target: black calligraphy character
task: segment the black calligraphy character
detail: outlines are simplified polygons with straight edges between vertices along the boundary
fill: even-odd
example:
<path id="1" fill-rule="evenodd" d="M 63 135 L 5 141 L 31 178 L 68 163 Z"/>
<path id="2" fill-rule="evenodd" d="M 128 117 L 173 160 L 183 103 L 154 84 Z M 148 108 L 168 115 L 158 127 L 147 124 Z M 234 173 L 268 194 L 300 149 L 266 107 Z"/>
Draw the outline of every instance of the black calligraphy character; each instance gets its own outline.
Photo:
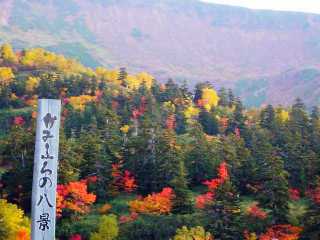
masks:
<path id="1" fill-rule="evenodd" d="M 45 161 L 43 163 L 42 169 L 41 167 L 40 173 L 43 174 L 48 173 L 48 175 L 51 175 L 52 174 L 52 170 L 50 169 L 44 169 L 47 167 L 48 163 L 49 162 Z"/>
<path id="2" fill-rule="evenodd" d="M 49 148 L 50 146 L 47 142 L 45 145 L 46 151 L 46 155 L 41 155 L 41 159 L 53 159 L 54 157 L 49 155 Z"/>
<path id="3" fill-rule="evenodd" d="M 44 130 L 43 132 L 44 136 L 42 136 L 43 141 L 46 142 L 49 138 L 53 138 L 54 136 L 50 134 L 52 133 L 48 130 Z"/>
<path id="4" fill-rule="evenodd" d="M 40 194 L 40 199 L 37 204 L 38 207 L 41 203 L 43 199 L 45 198 L 46 201 L 49 207 L 52 208 L 53 206 L 50 202 L 46 193 L 44 193 L 44 198 L 42 194 L 41 196 Z"/>
<path id="5" fill-rule="evenodd" d="M 49 222 L 50 224 L 51 220 L 49 220 L 49 213 L 44 213 L 40 215 L 40 220 L 37 221 L 38 224 L 39 222 L 39 230 L 44 231 L 48 230 L 49 228 Z"/>
<path id="6" fill-rule="evenodd" d="M 49 180 L 50 183 L 50 187 L 49 185 L 50 188 L 52 186 L 52 182 L 50 178 L 45 176 L 45 177 L 40 178 L 39 183 L 39 187 L 42 188 L 46 186 Z"/>
<path id="7" fill-rule="evenodd" d="M 53 127 L 54 123 L 57 119 L 57 118 L 55 115 L 54 117 L 50 114 L 52 113 L 47 113 L 43 119 L 45 123 L 46 128 L 50 128 L 51 129 Z"/>

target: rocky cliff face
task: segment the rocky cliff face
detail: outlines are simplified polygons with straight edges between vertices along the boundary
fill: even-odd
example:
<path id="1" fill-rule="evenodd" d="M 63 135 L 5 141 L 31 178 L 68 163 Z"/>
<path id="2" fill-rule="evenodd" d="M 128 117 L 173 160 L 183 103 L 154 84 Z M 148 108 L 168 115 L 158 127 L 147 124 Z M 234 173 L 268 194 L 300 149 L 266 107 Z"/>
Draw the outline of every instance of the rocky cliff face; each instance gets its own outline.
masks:
<path id="1" fill-rule="evenodd" d="M 234 87 L 239 94 L 245 97 L 248 105 L 259 105 L 268 102 L 287 104 L 295 97 L 300 96 L 305 98 L 308 104 L 319 104 L 319 98 L 310 96 L 309 91 L 313 91 L 319 79 L 315 77 L 309 78 L 310 70 L 316 77 L 320 66 L 320 15 L 267 11 L 257 11 L 234 7 L 201 3 L 194 0 L 86 0 L 1 0 L 0 5 L 0 41 L 10 41 L 18 48 L 39 46 L 77 58 L 85 64 L 92 66 L 101 64 L 112 67 L 124 66 L 133 71 L 147 70 L 163 81 L 170 77 L 180 81 L 187 80 L 190 85 L 200 81 L 211 81 L 214 85 Z"/>

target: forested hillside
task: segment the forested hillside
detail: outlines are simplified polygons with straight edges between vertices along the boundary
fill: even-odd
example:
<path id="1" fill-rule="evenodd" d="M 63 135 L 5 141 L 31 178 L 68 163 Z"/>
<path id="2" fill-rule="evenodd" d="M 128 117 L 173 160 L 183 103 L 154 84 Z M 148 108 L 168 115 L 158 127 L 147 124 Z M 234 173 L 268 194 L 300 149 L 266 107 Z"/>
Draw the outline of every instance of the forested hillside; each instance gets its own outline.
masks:
<path id="1" fill-rule="evenodd" d="M 320 76 L 320 15 L 304 13 L 258 10 L 254 10 L 238 7 L 211 4 L 196 0 L 35 0 L 0 0 L 0 43 L 11 42 L 15 49 L 38 47 L 80 60 L 85 66 L 96 67 L 100 65 L 112 68 L 125 67 L 134 73 L 148 71 L 163 83 L 171 77 L 181 84 L 185 79 L 190 87 L 202 81 L 209 81 L 217 87 L 232 87 L 242 99 L 245 106 L 259 106 L 270 103 L 288 105 L 293 104 L 296 97 L 303 98 L 308 107 L 320 104 L 319 93 L 309 94 L 319 83 L 319 77 L 310 78 L 310 70 Z M 281 81 L 281 89 L 277 86 Z"/>
<path id="2" fill-rule="evenodd" d="M 14 52 L 9 44 L 4 44 L 0 48 L 0 240 L 16 239 L 23 240 L 29 239 L 30 229 L 30 213 L 37 98 L 60 98 L 63 104 L 60 143 L 57 198 L 57 238 L 75 240 L 130 239 L 165 240 L 197 239 L 201 240 L 220 239 L 271 240 L 320 239 L 320 113 L 317 107 L 307 111 L 302 99 L 297 99 L 293 105 L 285 108 L 271 105 L 257 109 L 246 109 L 239 98 L 230 90 L 216 88 L 205 82 L 197 84 L 192 92 L 184 85 L 178 85 L 172 80 L 160 84 L 151 74 L 144 72 L 132 75 L 124 69 L 88 68 L 75 61 L 39 48 Z"/>

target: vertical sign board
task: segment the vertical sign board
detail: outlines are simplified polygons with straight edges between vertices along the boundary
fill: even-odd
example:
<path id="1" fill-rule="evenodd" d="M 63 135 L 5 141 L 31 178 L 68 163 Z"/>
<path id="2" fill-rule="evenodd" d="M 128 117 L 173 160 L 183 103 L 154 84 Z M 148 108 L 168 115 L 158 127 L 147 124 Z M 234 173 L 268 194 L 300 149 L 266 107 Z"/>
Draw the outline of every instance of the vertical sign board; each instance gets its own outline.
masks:
<path id="1" fill-rule="evenodd" d="M 60 113 L 61 109 L 61 100 L 45 99 L 40 99 L 38 102 L 37 125 L 36 134 L 36 140 L 34 162 L 33 178 L 32 201 L 32 240 L 55 240 L 56 198 L 57 172 L 59 140 Z"/>

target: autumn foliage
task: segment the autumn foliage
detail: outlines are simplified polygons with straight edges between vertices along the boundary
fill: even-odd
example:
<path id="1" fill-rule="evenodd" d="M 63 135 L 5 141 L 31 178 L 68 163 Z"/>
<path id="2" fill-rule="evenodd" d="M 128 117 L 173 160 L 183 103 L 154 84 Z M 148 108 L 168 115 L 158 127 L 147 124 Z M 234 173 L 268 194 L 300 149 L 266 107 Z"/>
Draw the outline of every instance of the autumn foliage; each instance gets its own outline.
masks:
<path id="1" fill-rule="evenodd" d="M 0 87 L 2 86 L 6 86 L 11 83 L 13 78 L 14 78 L 14 75 L 11 68 L 7 67 L 0 67 Z"/>
<path id="2" fill-rule="evenodd" d="M 214 193 L 210 192 L 208 192 L 203 194 L 202 194 L 196 197 L 196 202 L 195 204 L 197 208 L 202 209 L 206 207 L 206 205 L 212 202 L 214 198 Z"/>
<path id="3" fill-rule="evenodd" d="M 175 129 L 176 125 L 176 119 L 174 115 L 172 114 L 168 116 L 166 120 L 166 125 L 167 129 Z"/>
<path id="4" fill-rule="evenodd" d="M 218 178 L 216 178 L 209 180 L 204 181 L 203 184 L 207 186 L 208 188 L 208 192 L 204 194 L 202 194 L 196 197 L 196 207 L 201 209 L 214 200 L 214 198 L 215 190 L 222 184 L 229 179 L 229 176 L 226 162 L 223 162 L 219 165 L 218 170 Z"/>
<path id="5" fill-rule="evenodd" d="M 262 220 L 267 218 L 267 212 L 266 212 L 258 206 L 258 203 L 254 202 L 256 203 L 251 204 L 247 209 L 247 211 L 248 215 Z"/>
<path id="6" fill-rule="evenodd" d="M 95 240 L 115 239 L 118 235 L 122 239 L 211 239 L 211 234 L 217 239 L 276 240 L 312 239 L 314 230 L 318 231 L 320 202 L 319 166 L 320 140 L 320 108 L 313 108 L 311 113 L 301 100 L 286 108 L 269 106 L 249 110 L 231 90 L 213 88 L 210 83 L 197 83 L 194 91 L 171 80 L 166 83 L 159 83 L 149 74 L 129 74 L 124 68 L 111 70 L 101 67 L 90 69 L 78 63 L 42 49 L 28 49 L 15 53 L 9 45 L 3 45 L 0 49 L 0 199 L 0 216 L 0 240 L 28 240 L 30 233 L 30 223 L 22 209 L 30 216 L 31 178 L 34 155 L 34 134 L 36 127 L 36 106 L 39 98 L 60 98 L 62 102 L 58 180 L 62 183 L 57 190 L 57 238 L 76 240 L 86 239 Z M 205 190 L 198 196 L 193 196 L 202 186 Z M 294 225 L 304 227 L 303 232 Z M 175 237 L 173 229 L 179 229 Z M 112 213 L 116 216 L 103 216 Z M 119 233 L 118 222 L 121 226 Z M 220 160 L 227 159 L 227 163 Z M 79 179 L 91 175 L 83 180 Z"/>
<path id="7" fill-rule="evenodd" d="M 266 233 L 263 234 L 259 236 L 259 240 L 276 240 L 274 239 L 281 240 L 298 240 L 302 231 L 302 228 L 293 226 L 291 225 L 276 225 L 267 229 Z"/>
<path id="8" fill-rule="evenodd" d="M 0 239 L 13 240 L 29 240 L 30 238 L 30 223 L 28 218 L 24 216 L 24 214 L 22 210 L 18 208 L 15 204 L 8 203 L 5 199 L 0 199 Z"/>
<path id="9" fill-rule="evenodd" d="M 130 171 L 126 170 L 123 171 L 122 168 L 122 162 L 118 163 L 112 164 L 112 170 L 111 175 L 113 179 L 112 184 L 116 191 L 118 192 L 124 190 L 124 191 L 129 193 L 134 191 L 137 187 L 136 181 L 134 177 Z"/>
<path id="10" fill-rule="evenodd" d="M 113 207 L 109 204 L 107 203 L 103 205 L 98 209 L 100 210 L 98 210 L 100 214 L 107 214 L 105 213 L 109 212 L 109 210 Z"/>
<path id="11" fill-rule="evenodd" d="M 148 214 L 156 214 L 154 215 L 166 214 L 170 213 L 173 205 L 172 200 L 174 199 L 175 195 L 172 188 L 167 187 L 162 189 L 162 191 L 158 193 L 154 193 L 150 194 L 144 198 L 140 199 L 137 199 L 129 202 L 129 204 L 131 212 L 134 212 Z"/>
<path id="12" fill-rule="evenodd" d="M 184 112 L 185 117 L 188 119 L 192 119 L 194 117 L 198 116 L 198 115 L 200 111 L 199 109 L 193 106 L 190 106 L 186 108 Z"/>
<path id="13" fill-rule="evenodd" d="M 18 126 L 22 126 L 25 122 L 24 118 L 20 116 L 16 116 L 13 121 L 14 125 Z"/>
<path id="14" fill-rule="evenodd" d="M 124 215 L 120 216 L 119 221 L 119 223 L 126 223 L 130 222 L 135 221 L 138 217 L 139 216 L 138 213 L 134 212 L 131 212 L 130 215 Z"/>
<path id="15" fill-rule="evenodd" d="M 140 100 L 140 104 L 138 108 L 134 108 L 132 112 L 132 117 L 133 119 L 137 119 L 143 115 L 146 109 L 146 98 L 142 96 Z"/>
<path id="16" fill-rule="evenodd" d="M 73 96 L 68 99 L 69 104 L 75 109 L 81 111 L 83 111 L 85 108 L 85 106 L 87 103 L 96 101 L 96 96 L 82 95 L 80 96 Z"/>
<path id="17" fill-rule="evenodd" d="M 307 194 L 316 204 L 320 205 L 320 186 L 315 187 L 317 188 L 308 191 Z"/>
<path id="18" fill-rule="evenodd" d="M 76 234 L 72 235 L 69 239 L 70 240 L 82 240 L 82 238 L 80 234 Z"/>
<path id="19" fill-rule="evenodd" d="M 96 195 L 91 193 L 88 193 L 87 184 L 88 184 L 88 180 L 82 180 L 84 181 L 70 182 L 67 184 L 63 185 L 61 184 L 57 186 L 57 216 L 61 216 L 63 212 L 63 210 L 67 209 L 73 212 L 81 213 L 85 213 L 89 211 L 90 210 L 90 206 L 94 203 L 96 199 Z"/>
<path id="20" fill-rule="evenodd" d="M 29 230 L 26 228 L 22 228 L 17 232 L 16 239 L 14 240 L 29 240 L 30 238 L 30 230 Z"/>
<path id="21" fill-rule="evenodd" d="M 290 199 L 294 201 L 298 201 L 300 198 L 300 192 L 299 190 L 294 188 L 290 188 L 289 191 L 289 195 Z"/>
<path id="22" fill-rule="evenodd" d="M 217 106 L 219 101 L 219 97 L 215 90 L 211 88 L 205 88 L 203 89 L 202 90 L 202 94 L 201 99 L 199 99 L 197 103 L 199 107 L 203 107 L 204 108 L 208 111 L 210 111 L 213 107 Z"/>
<path id="23" fill-rule="evenodd" d="M 181 228 L 177 229 L 176 235 L 174 236 L 173 240 L 184 240 L 188 239 L 203 240 L 214 240 L 214 238 L 211 234 L 211 233 L 205 231 L 203 227 L 197 226 L 198 227 L 193 227 L 189 229 L 185 226 L 184 226 Z"/>

